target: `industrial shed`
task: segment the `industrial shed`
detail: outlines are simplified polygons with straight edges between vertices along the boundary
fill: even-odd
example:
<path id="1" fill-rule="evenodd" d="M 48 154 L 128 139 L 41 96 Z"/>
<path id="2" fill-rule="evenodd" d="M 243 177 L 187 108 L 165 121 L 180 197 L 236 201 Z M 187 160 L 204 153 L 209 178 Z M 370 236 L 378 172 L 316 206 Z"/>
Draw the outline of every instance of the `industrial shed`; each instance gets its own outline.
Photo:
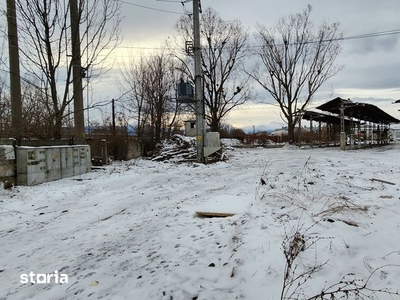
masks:
<path id="1" fill-rule="evenodd" d="M 383 145 L 389 143 L 390 139 L 389 132 L 390 125 L 400 123 L 400 120 L 393 117 L 374 105 L 366 103 L 353 102 L 349 99 L 344 99 L 337 97 L 315 108 L 323 112 L 309 111 L 303 111 L 302 119 L 309 120 L 311 131 L 313 127 L 312 122 L 315 121 L 319 122 L 318 139 L 319 144 L 325 143 L 330 144 L 331 142 L 336 143 L 336 133 L 339 133 L 339 140 L 341 149 L 351 148 L 375 145 Z M 321 123 L 327 124 L 327 129 L 326 140 L 322 142 L 321 129 Z"/>

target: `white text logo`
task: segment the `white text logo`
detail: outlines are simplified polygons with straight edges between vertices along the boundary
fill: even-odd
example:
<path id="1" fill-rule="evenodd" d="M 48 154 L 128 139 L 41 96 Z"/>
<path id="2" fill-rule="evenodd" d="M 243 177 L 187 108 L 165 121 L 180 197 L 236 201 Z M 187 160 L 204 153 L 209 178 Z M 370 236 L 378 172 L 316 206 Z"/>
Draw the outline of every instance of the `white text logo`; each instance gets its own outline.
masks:
<path id="1" fill-rule="evenodd" d="M 23 284 L 29 283 L 38 284 L 47 284 L 51 283 L 62 284 L 67 284 L 68 282 L 68 276 L 65 274 L 59 274 L 57 270 L 55 270 L 53 274 L 36 274 L 32 271 L 28 274 L 21 274 L 20 277 L 20 282 Z"/>

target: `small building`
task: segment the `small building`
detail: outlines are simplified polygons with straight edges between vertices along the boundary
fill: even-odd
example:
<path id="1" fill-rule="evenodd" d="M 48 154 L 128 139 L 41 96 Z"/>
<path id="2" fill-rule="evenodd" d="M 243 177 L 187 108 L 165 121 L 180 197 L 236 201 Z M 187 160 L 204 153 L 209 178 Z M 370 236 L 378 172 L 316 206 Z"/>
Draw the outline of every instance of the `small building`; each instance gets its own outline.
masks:
<path id="1" fill-rule="evenodd" d="M 185 127 L 185 135 L 191 137 L 195 137 L 197 133 L 196 128 L 196 120 L 186 120 L 188 121 L 184 121 Z"/>
<path id="2" fill-rule="evenodd" d="M 279 129 L 277 129 L 275 130 L 270 133 L 270 135 L 275 136 L 286 136 L 288 135 L 288 131 L 287 127 L 283 127 Z"/>

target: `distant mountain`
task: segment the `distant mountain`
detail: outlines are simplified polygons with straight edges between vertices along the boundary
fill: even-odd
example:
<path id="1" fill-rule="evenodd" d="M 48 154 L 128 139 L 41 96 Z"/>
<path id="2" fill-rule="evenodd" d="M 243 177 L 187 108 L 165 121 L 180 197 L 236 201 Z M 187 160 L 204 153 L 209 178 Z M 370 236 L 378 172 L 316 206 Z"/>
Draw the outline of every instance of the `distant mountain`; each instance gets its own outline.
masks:
<path id="1" fill-rule="evenodd" d="M 270 133 L 277 129 L 278 129 L 282 128 L 282 124 L 275 123 L 271 123 L 268 125 L 260 125 L 250 126 L 246 126 L 242 128 L 245 133 L 249 134 L 262 132 L 266 132 Z"/>

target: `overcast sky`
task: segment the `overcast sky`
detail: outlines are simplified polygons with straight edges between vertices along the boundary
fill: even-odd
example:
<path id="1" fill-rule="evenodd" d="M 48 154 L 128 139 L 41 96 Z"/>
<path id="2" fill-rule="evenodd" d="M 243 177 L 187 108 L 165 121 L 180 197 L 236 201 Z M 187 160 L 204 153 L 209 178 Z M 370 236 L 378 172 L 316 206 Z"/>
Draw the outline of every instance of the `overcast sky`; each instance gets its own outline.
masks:
<path id="1" fill-rule="evenodd" d="M 257 23 L 272 26 L 282 17 L 290 13 L 300 12 L 310 4 L 313 8 L 311 19 L 315 24 L 319 24 L 323 19 L 329 22 L 340 22 L 344 37 L 397 30 L 398 34 L 384 35 L 371 38 L 348 40 L 343 41 L 343 50 L 337 62 L 346 66 L 343 70 L 324 85 L 314 99 L 314 106 L 338 96 L 355 101 L 369 102 L 379 107 L 400 120 L 400 105 L 391 104 L 391 102 L 400 98 L 400 0 L 337 0 L 333 1 L 319 0 L 297 0 L 279 1 L 257 0 L 250 1 L 238 0 L 201 0 L 203 9 L 210 6 L 219 13 L 224 20 L 240 19 L 245 28 L 250 32 L 254 31 Z M 128 56 L 132 49 L 142 48 L 142 54 L 150 53 L 152 48 L 161 46 L 168 37 L 174 34 L 173 26 L 183 12 L 192 10 L 192 1 L 183 5 L 178 1 L 166 0 L 162 1 L 152 0 L 127 0 L 122 2 L 122 14 L 124 18 L 122 24 L 122 31 L 124 39 L 121 50 L 114 56 L 122 59 Z M 253 125 L 271 125 L 275 127 L 282 123 L 279 116 L 279 110 L 270 105 L 249 105 L 231 113 L 228 122 L 238 127 Z M 110 87 L 110 79 L 103 80 L 103 84 L 108 86 L 109 97 L 118 97 L 119 89 Z M 153 9 L 144 8 L 139 6 L 145 6 Z M 265 93 L 259 97 L 266 97 Z"/>

